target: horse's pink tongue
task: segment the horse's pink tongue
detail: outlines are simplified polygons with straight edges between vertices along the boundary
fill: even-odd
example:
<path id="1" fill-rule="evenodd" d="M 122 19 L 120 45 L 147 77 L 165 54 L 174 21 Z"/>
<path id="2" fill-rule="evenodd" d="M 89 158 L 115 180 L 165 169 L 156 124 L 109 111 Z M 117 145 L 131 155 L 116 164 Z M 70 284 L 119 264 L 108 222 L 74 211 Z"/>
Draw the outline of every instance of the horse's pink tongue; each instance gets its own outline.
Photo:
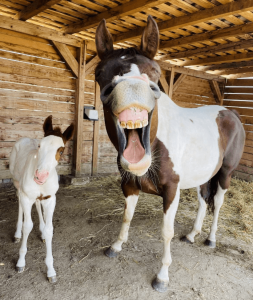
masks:
<path id="1" fill-rule="evenodd" d="M 129 130 L 128 137 L 128 143 L 126 148 L 123 153 L 124 158 L 130 163 L 137 163 L 142 159 L 145 154 L 145 151 L 141 144 L 137 130 Z"/>

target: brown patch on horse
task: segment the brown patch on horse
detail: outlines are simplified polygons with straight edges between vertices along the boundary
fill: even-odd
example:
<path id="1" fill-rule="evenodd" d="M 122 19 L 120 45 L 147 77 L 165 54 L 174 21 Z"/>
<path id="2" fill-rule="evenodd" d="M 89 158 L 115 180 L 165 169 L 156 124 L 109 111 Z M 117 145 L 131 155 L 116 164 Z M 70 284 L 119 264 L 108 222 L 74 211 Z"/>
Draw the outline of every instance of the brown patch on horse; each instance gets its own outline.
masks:
<path id="1" fill-rule="evenodd" d="M 63 154 L 63 152 L 65 148 L 66 147 L 62 147 L 58 148 L 58 149 L 55 156 L 56 160 L 59 162 L 60 159 L 62 154 Z"/>
<path id="2" fill-rule="evenodd" d="M 163 197 L 163 201 L 164 213 L 166 213 L 174 199 L 177 191 L 179 180 L 179 175 L 175 173 L 173 169 L 174 165 L 169 156 L 169 152 L 165 146 L 160 140 L 156 138 L 152 145 L 152 151 L 156 151 L 158 158 L 153 161 L 152 164 L 156 164 L 157 175 L 152 174 L 150 170 L 143 176 L 138 178 L 134 177 L 127 181 L 123 179 L 122 184 L 122 189 L 125 197 L 132 195 L 138 195 L 140 190 L 146 193 L 157 195 Z"/>
<path id="3" fill-rule="evenodd" d="M 113 118 L 111 110 L 107 106 L 103 105 L 104 114 L 104 118 L 106 127 L 107 133 L 110 139 L 117 151 L 119 151 L 118 138 L 117 133 L 117 129 L 114 121 Z"/>
<path id="4" fill-rule="evenodd" d="M 50 195 L 46 196 L 43 196 L 42 194 L 36 198 L 36 200 L 40 200 L 40 201 L 49 199 L 51 196 Z"/>
<path id="5" fill-rule="evenodd" d="M 158 126 L 158 106 L 156 101 L 155 107 L 153 111 L 151 122 L 150 131 L 150 145 L 152 145 L 156 137 Z"/>

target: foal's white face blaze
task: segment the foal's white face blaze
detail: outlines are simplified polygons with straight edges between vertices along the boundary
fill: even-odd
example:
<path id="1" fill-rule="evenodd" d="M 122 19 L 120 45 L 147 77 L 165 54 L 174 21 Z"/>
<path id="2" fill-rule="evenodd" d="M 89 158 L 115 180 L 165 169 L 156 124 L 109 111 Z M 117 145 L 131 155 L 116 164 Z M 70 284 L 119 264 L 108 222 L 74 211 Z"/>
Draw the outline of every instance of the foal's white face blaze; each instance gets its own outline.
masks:
<path id="1" fill-rule="evenodd" d="M 45 183 L 49 176 L 52 169 L 53 170 L 57 165 L 59 160 L 57 160 L 57 153 L 60 148 L 64 148 L 64 143 L 62 138 L 57 136 L 51 135 L 42 139 L 40 143 L 40 147 L 38 149 L 38 161 L 37 168 L 35 172 L 34 180 L 37 184 L 41 185 Z"/>

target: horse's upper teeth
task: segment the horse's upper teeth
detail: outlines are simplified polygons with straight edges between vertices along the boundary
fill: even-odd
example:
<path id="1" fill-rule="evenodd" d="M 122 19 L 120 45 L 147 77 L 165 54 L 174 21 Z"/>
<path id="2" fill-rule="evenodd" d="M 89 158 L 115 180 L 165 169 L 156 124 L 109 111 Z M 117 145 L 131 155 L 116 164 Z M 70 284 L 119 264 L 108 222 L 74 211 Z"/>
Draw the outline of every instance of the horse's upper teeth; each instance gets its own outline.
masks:
<path id="1" fill-rule="evenodd" d="M 144 121 L 138 120 L 137 119 L 134 123 L 132 120 L 128 120 L 130 121 L 127 121 L 127 123 L 123 121 L 120 122 L 120 126 L 123 128 L 131 129 L 135 129 L 144 127 L 148 125 L 148 120 L 142 120 Z"/>
<path id="2" fill-rule="evenodd" d="M 127 129 L 134 129 L 135 127 L 134 126 L 134 122 L 130 120 L 126 122 L 128 123 L 126 125 Z"/>

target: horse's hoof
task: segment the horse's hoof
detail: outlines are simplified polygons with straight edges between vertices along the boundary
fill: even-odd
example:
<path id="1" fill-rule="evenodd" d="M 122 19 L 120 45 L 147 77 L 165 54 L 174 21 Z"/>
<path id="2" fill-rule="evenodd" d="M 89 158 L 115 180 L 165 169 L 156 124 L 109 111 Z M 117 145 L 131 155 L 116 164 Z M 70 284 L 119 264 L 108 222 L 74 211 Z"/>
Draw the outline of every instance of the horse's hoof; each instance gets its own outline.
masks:
<path id="1" fill-rule="evenodd" d="M 156 277 L 152 282 L 152 287 L 157 291 L 161 293 L 163 293 L 167 291 L 168 290 L 168 286 L 169 284 L 170 283 L 166 282 L 160 280 Z"/>
<path id="2" fill-rule="evenodd" d="M 18 267 L 17 265 L 16 269 L 18 273 L 20 273 L 24 272 L 25 268 L 26 267 Z"/>
<path id="3" fill-rule="evenodd" d="M 216 242 L 212 241 L 209 240 L 209 239 L 205 239 L 207 240 L 204 242 L 205 245 L 211 248 L 215 248 L 216 246 Z"/>
<path id="4" fill-rule="evenodd" d="M 21 240 L 21 238 L 14 237 L 13 239 L 13 243 L 19 243 Z"/>
<path id="5" fill-rule="evenodd" d="M 187 237 L 188 236 L 184 236 L 180 238 L 180 241 L 186 242 L 187 243 L 192 244 L 194 243 L 190 241 Z"/>
<path id="6" fill-rule="evenodd" d="M 56 283 L 57 281 L 57 279 L 56 274 L 55 276 L 49 277 L 48 276 L 48 281 L 51 283 Z"/>
<path id="7" fill-rule="evenodd" d="M 46 243 L 45 239 L 41 238 L 43 239 L 41 239 L 43 243 Z"/>
<path id="8" fill-rule="evenodd" d="M 117 257 L 118 254 L 119 253 L 115 251 L 110 247 L 108 248 L 104 251 L 104 253 L 107 257 L 112 258 Z"/>

